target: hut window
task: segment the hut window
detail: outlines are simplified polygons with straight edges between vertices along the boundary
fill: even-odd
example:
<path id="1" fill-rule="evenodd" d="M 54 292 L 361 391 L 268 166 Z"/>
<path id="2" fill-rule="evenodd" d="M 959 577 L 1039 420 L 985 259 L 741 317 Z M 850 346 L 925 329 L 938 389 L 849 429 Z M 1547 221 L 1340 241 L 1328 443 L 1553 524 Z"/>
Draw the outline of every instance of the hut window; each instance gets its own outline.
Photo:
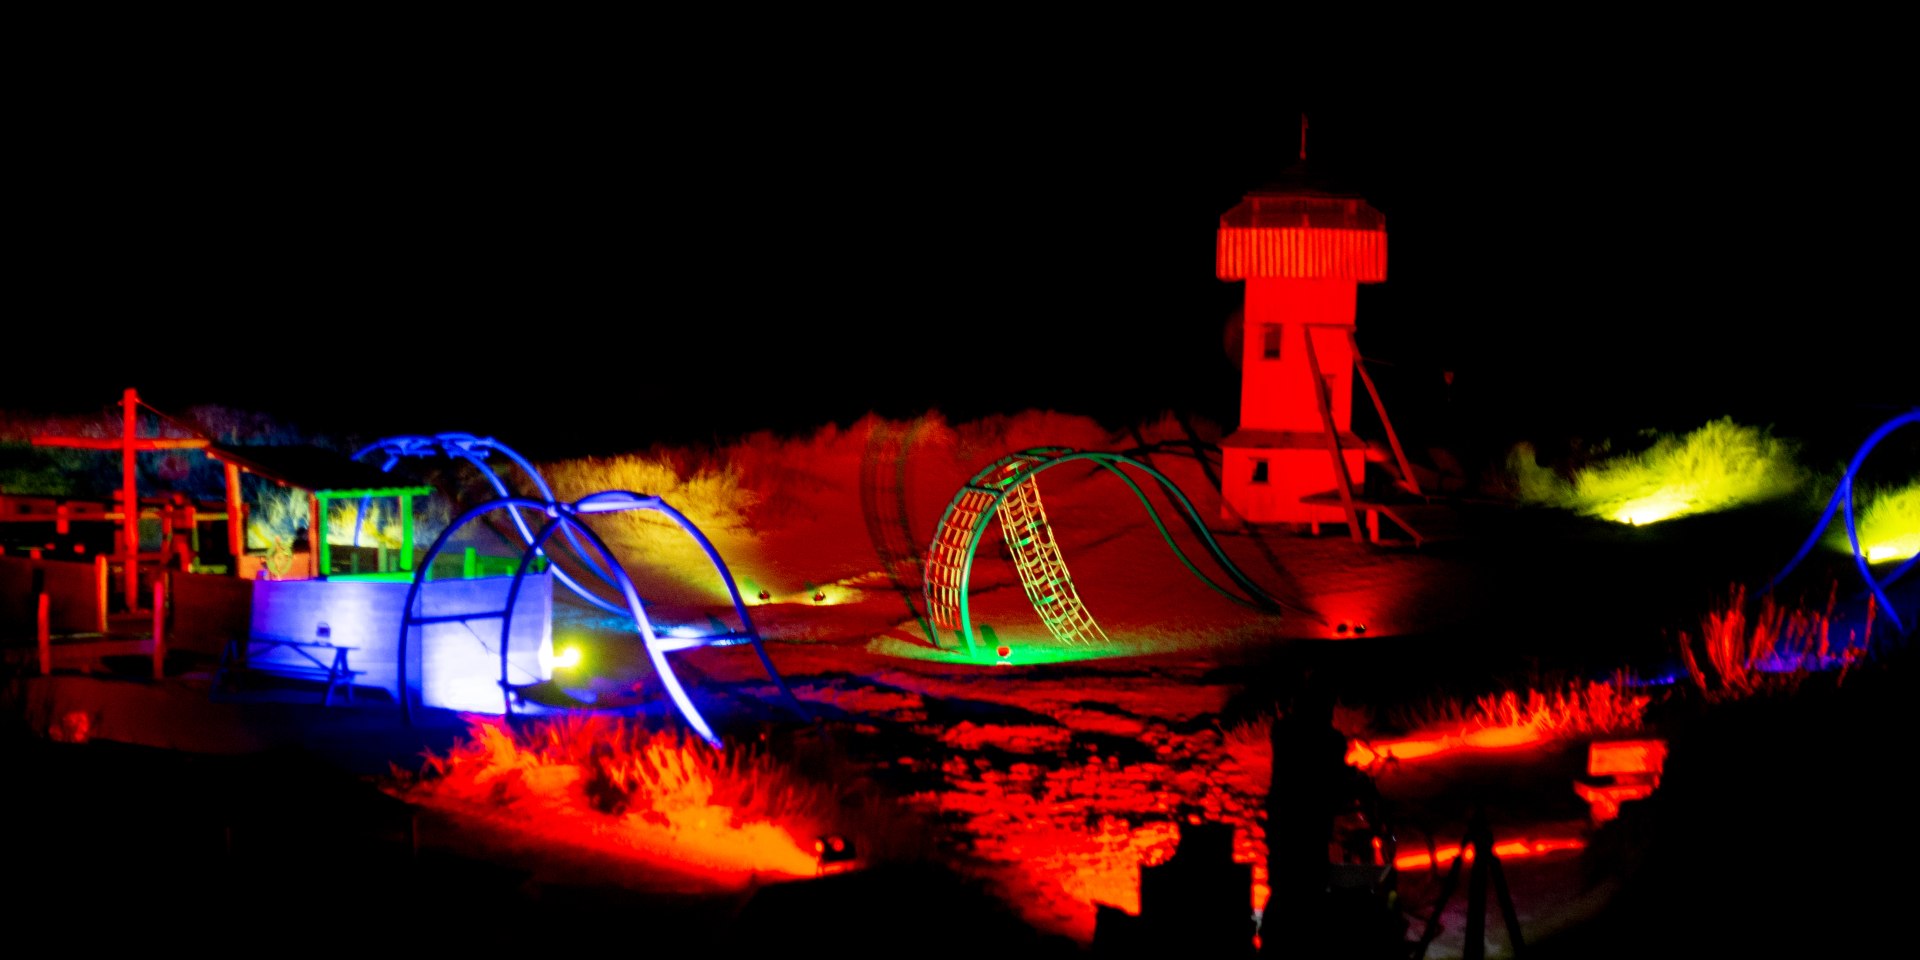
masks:
<path id="1" fill-rule="evenodd" d="M 1275 324 L 1263 324 L 1261 328 L 1262 334 L 1262 354 L 1264 360 L 1279 360 L 1281 356 L 1281 325 Z"/>

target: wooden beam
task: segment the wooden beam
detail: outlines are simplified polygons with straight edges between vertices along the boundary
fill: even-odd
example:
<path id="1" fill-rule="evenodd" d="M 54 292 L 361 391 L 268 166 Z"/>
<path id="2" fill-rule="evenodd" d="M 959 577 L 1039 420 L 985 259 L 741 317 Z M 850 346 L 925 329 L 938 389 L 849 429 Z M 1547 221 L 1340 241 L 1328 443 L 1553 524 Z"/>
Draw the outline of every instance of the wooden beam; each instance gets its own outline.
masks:
<path id="1" fill-rule="evenodd" d="M 1355 368 L 1367 390 L 1384 427 L 1393 453 L 1412 492 L 1417 496 L 1422 495 L 1412 469 L 1388 416 L 1381 397 L 1365 366 L 1352 330 L 1347 328 L 1346 335 Z"/>
<path id="2" fill-rule="evenodd" d="M 1331 400 L 1313 342 L 1313 328 L 1304 330 L 1313 388 L 1333 464 L 1338 489 L 1352 538 L 1356 543 L 1364 541 L 1364 535 L 1351 488 L 1351 480 L 1347 473 L 1331 408 Z"/>
<path id="3" fill-rule="evenodd" d="M 106 450 L 120 450 L 126 446 L 124 438 L 68 437 L 34 436 L 31 441 L 34 446 Z M 211 441 L 194 438 L 135 438 L 135 448 L 141 450 L 199 449 L 207 447 Z"/>

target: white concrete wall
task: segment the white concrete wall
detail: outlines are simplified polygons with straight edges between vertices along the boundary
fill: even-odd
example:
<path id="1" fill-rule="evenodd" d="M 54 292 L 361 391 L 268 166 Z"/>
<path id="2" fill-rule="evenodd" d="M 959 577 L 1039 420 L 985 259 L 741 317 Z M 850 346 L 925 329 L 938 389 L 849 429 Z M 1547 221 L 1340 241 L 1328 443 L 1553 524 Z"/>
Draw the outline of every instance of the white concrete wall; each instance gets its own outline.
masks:
<path id="1" fill-rule="evenodd" d="M 405 582 L 313 580 L 253 581 L 251 636 L 306 641 L 326 640 L 349 649 L 349 666 L 364 672 L 357 684 L 382 689 L 399 698 L 398 648 L 400 623 L 410 584 Z M 409 641 L 409 684 L 425 706 L 475 712 L 502 713 L 504 705 L 499 686 L 502 619 L 477 615 L 464 621 L 415 626 Z M 510 680 L 518 685 L 552 677 L 551 574 L 530 574 L 523 581 L 513 617 L 510 642 Z M 504 609 L 510 576 L 465 580 L 440 580 L 424 584 L 421 614 L 428 616 L 497 613 Z M 254 656 L 255 664 L 312 665 L 295 650 L 275 647 Z M 313 650 L 325 661 L 329 652 Z"/>

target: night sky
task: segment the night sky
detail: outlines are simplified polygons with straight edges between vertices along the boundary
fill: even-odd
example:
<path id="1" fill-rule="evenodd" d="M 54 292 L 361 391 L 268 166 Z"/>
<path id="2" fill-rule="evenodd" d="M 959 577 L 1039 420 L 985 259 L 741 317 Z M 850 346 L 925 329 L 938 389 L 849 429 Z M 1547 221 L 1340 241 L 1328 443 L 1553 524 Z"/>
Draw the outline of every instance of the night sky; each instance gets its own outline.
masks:
<path id="1" fill-rule="evenodd" d="M 888 72 L 828 62 L 756 76 L 726 93 L 649 70 L 616 87 L 587 72 L 477 82 L 434 70 L 240 73 L 202 64 L 72 83 L 27 111 L 17 292 L 0 361 L 0 409 L 104 409 L 129 385 L 163 410 L 210 402 L 271 413 L 313 431 L 357 434 L 475 431 L 541 456 L 629 449 L 938 409 L 953 420 L 1040 407 L 1126 424 L 1171 409 L 1234 425 L 1238 385 L 1226 341 L 1241 289 L 1212 275 L 1218 216 L 1295 163 L 1304 111 L 1310 174 L 1366 197 L 1387 216 L 1390 279 L 1360 290 L 1358 336 L 1406 429 L 1515 439 L 1587 430 L 1686 429 L 1722 414 L 1804 430 L 1835 412 L 1849 437 L 1915 402 L 1906 255 L 1912 204 L 1888 112 L 1841 81 L 1749 85 L 1737 96 L 1701 83 L 1646 96 L 1414 83 L 1394 96 L 1320 104 L 1281 75 L 1100 78 L 1035 70 L 985 84 L 914 69 L 904 56 Z"/>

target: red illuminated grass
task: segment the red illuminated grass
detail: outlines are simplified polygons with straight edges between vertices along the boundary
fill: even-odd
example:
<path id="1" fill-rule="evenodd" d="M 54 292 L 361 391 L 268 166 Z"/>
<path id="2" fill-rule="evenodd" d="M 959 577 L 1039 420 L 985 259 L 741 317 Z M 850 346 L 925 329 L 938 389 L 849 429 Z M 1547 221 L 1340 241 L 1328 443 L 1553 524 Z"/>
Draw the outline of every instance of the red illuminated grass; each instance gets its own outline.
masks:
<path id="1" fill-rule="evenodd" d="M 1847 642 L 1836 648 L 1832 641 L 1832 614 L 1837 594 L 1837 583 L 1824 611 L 1790 610 L 1777 605 L 1771 595 L 1763 597 L 1756 613 L 1748 617 L 1745 587 L 1735 587 L 1724 606 L 1705 615 L 1696 651 L 1695 639 L 1683 632 L 1678 639 L 1682 661 L 1693 683 L 1711 700 L 1730 700 L 1767 692 L 1789 692 L 1799 686 L 1811 672 L 1837 667 L 1836 682 L 1842 681 L 1859 656 L 1859 645 Z M 1875 607 L 1870 599 L 1861 636 L 1871 636 Z M 1700 652 L 1704 652 L 1707 667 L 1701 665 Z"/>
<path id="2" fill-rule="evenodd" d="M 405 779 L 403 790 L 411 799 L 483 807 L 527 830 L 613 852 L 662 859 L 721 878 L 766 875 L 807 876 L 820 872 L 811 839 L 826 832 L 829 793 L 789 774 L 754 750 L 717 751 L 680 733 L 648 730 L 613 718 L 567 716 L 516 734 L 497 718 L 469 718 L 469 735 L 443 756 L 430 756 L 421 777 Z"/>
<path id="3" fill-rule="evenodd" d="M 1365 769 L 1381 763 L 1423 759 L 1459 749 L 1502 749 L 1595 735 L 1609 735 L 1637 731 L 1642 725 L 1651 697 L 1630 692 L 1630 679 L 1619 674 L 1607 681 L 1578 681 L 1551 692 L 1529 689 L 1523 693 L 1511 690 L 1479 697 L 1469 709 L 1451 701 L 1427 708 L 1427 717 L 1416 725 L 1422 732 L 1408 737 L 1378 740 L 1355 736 L 1346 758 L 1349 764 Z"/>

